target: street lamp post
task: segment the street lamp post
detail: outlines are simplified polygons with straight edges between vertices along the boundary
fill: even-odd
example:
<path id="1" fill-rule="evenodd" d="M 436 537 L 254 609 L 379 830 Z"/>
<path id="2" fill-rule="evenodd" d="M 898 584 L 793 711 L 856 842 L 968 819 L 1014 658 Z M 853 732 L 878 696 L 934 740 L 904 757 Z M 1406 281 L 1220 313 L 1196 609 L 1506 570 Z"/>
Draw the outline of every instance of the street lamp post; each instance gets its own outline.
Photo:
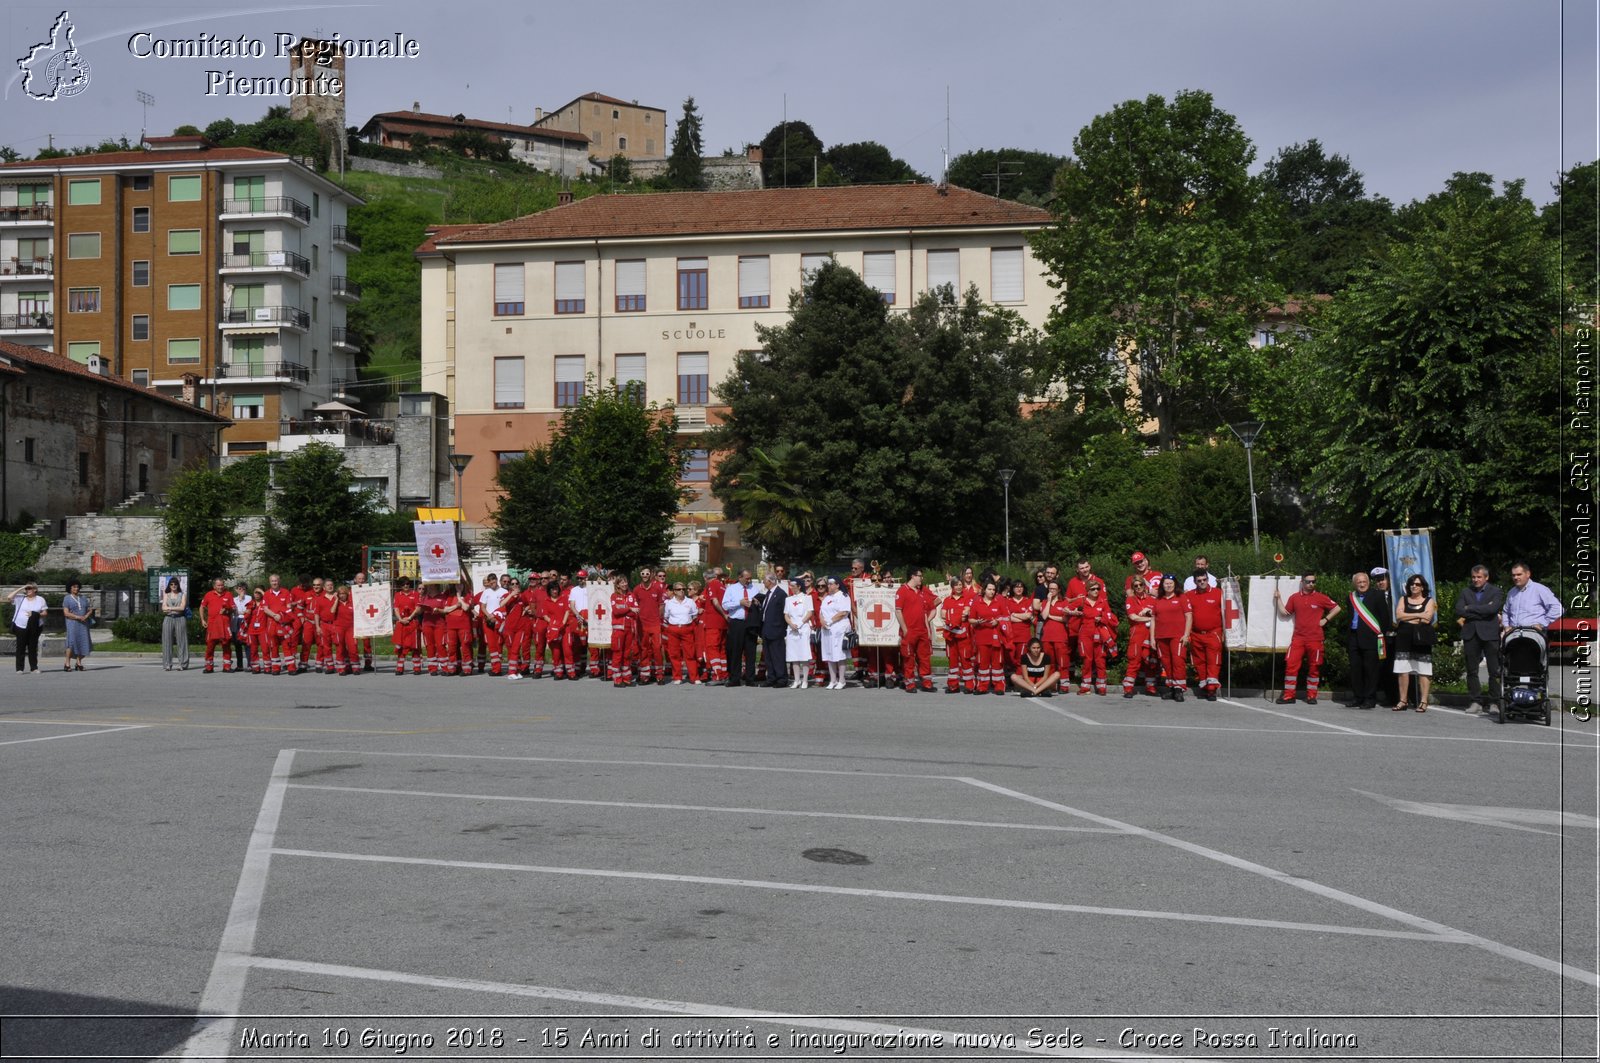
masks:
<path id="1" fill-rule="evenodd" d="M 455 474 L 455 496 L 454 501 L 458 514 L 456 522 L 456 541 L 458 558 L 460 557 L 462 542 L 462 525 L 464 518 L 464 510 L 462 496 L 462 477 L 473 458 L 472 454 L 452 452 L 448 455 L 448 461 Z"/>
<path id="2" fill-rule="evenodd" d="M 1005 563 L 1008 573 L 1010 561 L 1009 530 L 1009 485 L 1015 475 L 1016 469 L 999 469 L 999 475 L 1004 486 L 1005 502 Z"/>
<path id="3" fill-rule="evenodd" d="M 1246 451 L 1251 510 L 1252 531 L 1255 555 L 1259 561 L 1260 551 L 1256 492 L 1254 487 L 1253 472 L 1253 444 L 1264 427 L 1264 422 L 1249 421 L 1229 425 L 1230 429 L 1242 443 Z"/>

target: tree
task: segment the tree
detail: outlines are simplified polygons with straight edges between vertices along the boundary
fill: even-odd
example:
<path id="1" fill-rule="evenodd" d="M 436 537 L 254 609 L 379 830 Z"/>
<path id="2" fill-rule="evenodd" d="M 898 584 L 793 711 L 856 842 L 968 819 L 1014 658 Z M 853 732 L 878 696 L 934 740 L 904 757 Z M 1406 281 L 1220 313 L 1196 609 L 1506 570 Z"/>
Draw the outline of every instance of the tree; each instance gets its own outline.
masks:
<path id="1" fill-rule="evenodd" d="M 927 182 L 927 177 L 917 172 L 906 162 L 893 156 L 885 146 L 873 141 L 863 141 L 829 148 L 823 153 L 824 162 L 833 170 L 836 179 L 833 183 L 849 185 L 916 181 Z"/>
<path id="2" fill-rule="evenodd" d="M 805 187 L 813 183 L 813 159 L 823 154 L 823 144 L 808 124 L 802 121 L 792 120 L 774 126 L 761 141 L 763 182 L 765 187 Z"/>
<path id="3" fill-rule="evenodd" d="M 979 150 L 960 154 L 949 162 L 947 181 L 953 185 L 1008 199 L 1018 199 L 1028 196 L 1034 203 L 1042 203 L 1052 194 L 1055 175 L 1066 161 L 1064 157 L 1044 152 L 1020 149 L 1001 149 L 997 150 Z"/>
<path id="4" fill-rule="evenodd" d="M 21 160 L 21 153 L 9 145 L 0 145 L 0 162 L 10 163 Z"/>
<path id="5" fill-rule="evenodd" d="M 1478 175 L 1455 175 L 1448 191 L 1408 208 L 1409 238 L 1395 242 L 1372 268 L 1361 272 L 1322 316 L 1315 335 L 1300 346 L 1291 378 L 1303 389 L 1282 399 L 1314 414 L 1305 448 L 1310 490 L 1341 514 L 1346 528 L 1432 526 L 1443 560 L 1507 560 L 1524 551 L 1551 558 L 1558 528 L 1560 380 L 1556 326 L 1562 317 L 1555 248 L 1517 181 L 1486 197 Z"/>
<path id="6" fill-rule="evenodd" d="M 271 480 L 271 459 L 265 453 L 251 455 L 229 463 L 218 473 L 227 490 L 229 509 L 234 512 L 260 512 L 264 507 Z"/>
<path id="7" fill-rule="evenodd" d="M 1091 121 L 1074 139 L 1075 158 L 1057 178 L 1056 223 L 1032 239 L 1037 255 L 1053 275 L 1050 283 L 1062 291 L 1047 324 L 1060 378 L 1084 395 L 1108 393 L 1134 420 L 1153 418 L 1161 447 L 1175 449 L 1184 430 L 1210 431 L 1227 416 L 1224 405 L 1240 401 L 1255 374 L 1255 353 L 1248 340 L 1278 292 L 1265 276 L 1276 231 L 1275 208 L 1262 182 L 1248 173 L 1255 151 L 1233 117 L 1215 108 L 1209 93 L 1186 90 L 1169 103 L 1158 95 L 1127 102 Z"/>
<path id="8" fill-rule="evenodd" d="M 1289 291 L 1299 294 L 1332 293 L 1342 288 L 1353 270 L 1367 263 L 1380 250 L 1392 227 L 1393 210 L 1387 199 L 1366 197 L 1362 176 L 1343 155 L 1327 155 L 1319 141 L 1314 139 L 1284 148 L 1263 168 L 1262 179 L 1278 195 L 1287 223 L 1286 239 L 1275 266 L 1276 279 Z"/>
<path id="9" fill-rule="evenodd" d="M 684 102 L 682 115 L 675 128 L 665 176 L 667 187 L 679 190 L 699 190 L 704 188 L 705 183 L 702 164 L 703 142 L 700 117 L 697 111 L 694 99 L 691 95 Z"/>
<path id="10" fill-rule="evenodd" d="M 588 389 L 577 406 L 566 409 L 549 443 L 531 448 L 526 457 L 505 463 L 496 476 L 501 495 L 492 516 L 494 542 L 519 566 L 572 568 L 596 560 L 618 569 L 658 564 L 669 552 L 675 516 L 685 496 L 679 483 L 684 457 L 676 441 L 677 416 L 653 403 L 645 406 L 613 384 L 598 390 Z"/>
<path id="11" fill-rule="evenodd" d="M 238 127 L 231 118 L 221 118 L 210 123 L 205 129 L 203 135 L 214 144 L 222 144 L 230 140 L 237 135 Z"/>
<path id="12" fill-rule="evenodd" d="M 807 561 L 863 548 L 887 560 L 931 563 L 956 554 L 993 552 L 1000 546 L 1004 519 L 997 469 L 1017 466 L 1023 365 L 1033 356 L 1034 336 L 1015 314 L 983 304 L 971 293 L 961 303 L 942 302 L 930 292 L 917 301 L 906 315 L 890 315 L 880 295 L 845 267 L 826 264 L 790 300 L 788 325 L 757 329 L 765 354 L 742 354 L 716 394 L 730 408 L 724 423 L 712 432 L 707 445 L 724 454 L 712 486 L 728 517 L 750 523 L 758 539 Z M 775 502 L 750 494 L 752 477 L 757 486 L 790 492 L 809 503 L 817 528 L 808 536 L 769 526 Z M 1025 490 L 1036 470 L 1020 472 L 1013 491 Z"/>
<path id="13" fill-rule="evenodd" d="M 338 574 L 356 571 L 362 546 L 371 541 L 378 505 L 370 492 L 353 490 L 355 479 L 339 450 L 320 443 L 312 443 L 296 451 L 277 466 L 274 491 L 263 535 L 265 561 L 269 568 L 291 575 Z"/>
<path id="14" fill-rule="evenodd" d="M 192 136 L 201 135 L 201 130 L 197 127 L 191 124 L 184 124 L 175 128 L 172 135 L 177 136 Z"/>
<path id="15" fill-rule="evenodd" d="M 615 153 L 605 165 L 606 174 L 611 181 L 617 183 L 629 183 L 632 179 L 631 159 L 620 153 Z"/>
<path id="16" fill-rule="evenodd" d="M 1548 234 L 1560 240 L 1563 251 L 1562 268 L 1564 282 L 1579 292 L 1578 301 L 1593 304 L 1600 301 L 1600 266 L 1597 260 L 1597 248 L 1600 244 L 1600 213 L 1595 209 L 1600 200 L 1600 160 L 1568 169 L 1554 186 L 1558 198 L 1545 207 L 1542 217 Z"/>
<path id="17" fill-rule="evenodd" d="M 772 446 L 770 452 L 752 446 L 749 461 L 727 487 L 727 498 L 740 513 L 741 538 L 764 548 L 772 556 L 788 558 L 806 557 L 815 544 L 819 523 L 815 507 L 803 486 L 814 458 L 808 446 L 780 442 Z"/>
<path id="18" fill-rule="evenodd" d="M 404 196 L 383 196 L 349 210 L 350 231 L 362 242 L 362 254 L 348 258 L 350 278 L 362 287 L 362 300 L 348 311 L 348 324 L 363 338 L 370 375 L 386 381 L 380 392 L 398 390 L 397 380 L 414 378 L 420 367 L 420 323 L 416 308 L 420 301 L 420 267 L 414 254 L 432 220 L 427 210 L 412 199 Z"/>
<path id="19" fill-rule="evenodd" d="M 240 538 L 235 518 L 229 515 L 234 495 L 233 487 L 220 475 L 198 466 L 186 469 L 174 478 L 168 489 L 168 504 L 163 514 L 165 550 L 168 565 L 190 569 L 192 586 L 206 586 L 215 578 L 229 576 Z"/>

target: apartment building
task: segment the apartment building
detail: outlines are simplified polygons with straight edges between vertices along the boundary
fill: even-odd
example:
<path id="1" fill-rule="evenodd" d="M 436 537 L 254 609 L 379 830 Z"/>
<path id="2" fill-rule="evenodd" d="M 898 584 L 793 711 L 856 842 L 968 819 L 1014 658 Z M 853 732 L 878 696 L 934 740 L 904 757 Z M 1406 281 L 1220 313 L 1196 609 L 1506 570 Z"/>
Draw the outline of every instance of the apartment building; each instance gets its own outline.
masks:
<path id="1" fill-rule="evenodd" d="M 590 153 L 603 163 L 618 154 L 631 159 L 665 158 L 670 149 L 666 109 L 620 99 L 596 92 L 589 92 L 549 112 L 537 107 L 534 127 L 585 134 L 591 142 Z"/>
<path id="2" fill-rule="evenodd" d="M 345 383 L 354 381 L 358 344 L 347 327 L 346 310 L 360 299 L 360 288 L 348 277 L 348 261 L 360 248 L 348 229 L 348 210 L 362 201 L 287 156 L 257 149 L 212 147 L 201 137 L 151 137 L 144 149 L 0 165 L 0 338 L 46 348 L 142 387 L 177 396 L 187 387 L 202 406 L 234 421 L 223 437 L 227 454 L 276 449 L 280 425 L 344 394 Z"/>
<path id="3" fill-rule="evenodd" d="M 828 258 L 859 272 L 895 311 L 906 311 L 919 293 L 946 285 L 1013 309 L 1032 325 L 1041 327 L 1055 296 L 1027 245 L 1027 236 L 1050 221 L 1049 212 L 955 187 L 898 185 L 597 196 L 496 225 L 436 229 L 417 252 L 422 265 L 422 374 L 427 387 L 443 390 L 451 402 L 454 448 L 475 455 L 462 484 L 466 519 L 481 523 L 493 508 L 496 465 L 547 439 L 563 408 L 576 404 L 590 382 L 615 380 L 636 389 L 643 400 L 674 404 L 687 443 L 721 416 L 715 391 L 740 352 L 760 349 L 756 328 L 786 323 L 789 293 Z M 728 534 L 709 489 L 711 454 L 694 448 L 685 481 L 699 493 L 684 518 L 698 529 L 685 535 L 676 555 L 693 560 L 694 539 Z"/>

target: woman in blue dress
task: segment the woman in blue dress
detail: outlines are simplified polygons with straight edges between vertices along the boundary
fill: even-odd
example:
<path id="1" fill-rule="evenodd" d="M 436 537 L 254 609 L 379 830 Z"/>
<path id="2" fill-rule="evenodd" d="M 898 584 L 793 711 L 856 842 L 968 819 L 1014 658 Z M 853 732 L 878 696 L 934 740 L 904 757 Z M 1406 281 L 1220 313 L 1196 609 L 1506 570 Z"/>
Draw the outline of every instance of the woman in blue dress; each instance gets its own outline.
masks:
<path id="1" fill-rule="evenodd" d="M 65 620 L 66 634 L 66 645 L 64 670 L 84 670 L 84 661 L 92 651 L 89 622 L 94 610 L 83 595 L 79 581 L 73 580 L 68 583 L 62 602 L 62 609 Z"/>

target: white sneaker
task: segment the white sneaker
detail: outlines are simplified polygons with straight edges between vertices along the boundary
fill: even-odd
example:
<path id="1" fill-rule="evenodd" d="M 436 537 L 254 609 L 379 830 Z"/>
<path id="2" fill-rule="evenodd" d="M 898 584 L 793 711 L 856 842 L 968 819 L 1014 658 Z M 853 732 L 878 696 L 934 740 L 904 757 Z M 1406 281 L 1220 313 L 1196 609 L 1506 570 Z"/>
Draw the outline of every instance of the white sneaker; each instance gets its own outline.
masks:
<path id="1" fill-rule="evenodd" d="M 672 681 L 672 685 L 682 685 L 682 680 L 676 679 Z"/>
<path id="2" fill-rule="evenodd" d="M 799 689 L 807 689 L 809 685 L 809 681 L 806 679 L 801 679 L 797 684 Z"/>
<path id="3" fill-rule="evenodd" d="M 523 678 L 521 674 L 512 671 L 507 677 L 508 681 L 519 681 Z"/>

